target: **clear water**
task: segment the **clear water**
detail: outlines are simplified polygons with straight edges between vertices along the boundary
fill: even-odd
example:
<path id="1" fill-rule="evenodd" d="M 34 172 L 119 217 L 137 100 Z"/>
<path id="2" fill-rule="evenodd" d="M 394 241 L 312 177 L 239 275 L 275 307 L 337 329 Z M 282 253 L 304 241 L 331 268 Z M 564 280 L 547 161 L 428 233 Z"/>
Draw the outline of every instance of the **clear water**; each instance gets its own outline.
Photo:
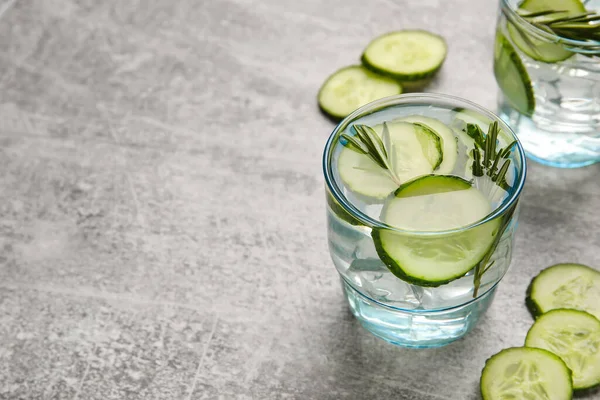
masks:
<path id="1" fill-rule="evenodd" d="M 494 264 L 483 276 L 478 298 L 474 300 L 474 271 L 470 271 L 463 277 L 438 287 L 424 287 L 407 283 L 394 275 L 379 258 L 371 235 L 373 230 L 365 225 L 348 223 L 348 217 L 329 204 L 327 213 L 329 246 L 331 257 L 342 279 L 342 286 L 352 311 L 361 323 L 374 334 L 394 344 L 411 347 L 433 347 L 442 345 L 459 338 L 469 331 L 492 299 L 495 286 L 505 273 L 510 263 L 516 216 L 510 224 L 492 257 Z M 429 107 L 398 107 L 370 115 L 357 121 L 371 126 L 384 121 L 415 114 L 436 118 L 449 125 L 453 124 L 455 114 L 452 110 Z M 342 147 L 339 143 L 333 153 L 332 167 L 338 186 L 343 187 L 345 198 L 364 213 L 377 220 L 384 203 L 355 194 L 344 186 L 336 171 L 337 157 Z M 475 186 L 489 198 L 492 210 L 500 205 L 509 194 L 501 190 L 487 178 L 475 178 Z M 473 179 L 468 163 L 467 148 L 458 139 L 459 157 L 453 174 L 469 179 Z M 516 165 L 513 159 L 506 179 L 515 187 Z M 501 146 L 507 145 L 506 139 L 500 138 Z"/>
<path id="2" fill-rule="evenodd" d="M 528 155 L 533 159 L 544 164 L 561 167 L 578 167 L 600 162 L 600 57 L 591 58 L 578 54 L 564 61 L 555 63 L 546 63 L 535 60 L 525 54 L 513 43 L 514 47 L 527 70 L 533 89 L 536 105 L 533 115 L 529 117 L 521 114 L 511 106 L 500 90 L 498 100 L 498 113 L 517 133 Z M 600 0 L 587 1 L 586 6 L 588 10 L 600 11 Z M 499 27 L 507 39 L 511 40 L 506 28 L 506 18 L 502 16 L 499 21 Z M 510 1 L 514 7 L 519 1 Z"/>

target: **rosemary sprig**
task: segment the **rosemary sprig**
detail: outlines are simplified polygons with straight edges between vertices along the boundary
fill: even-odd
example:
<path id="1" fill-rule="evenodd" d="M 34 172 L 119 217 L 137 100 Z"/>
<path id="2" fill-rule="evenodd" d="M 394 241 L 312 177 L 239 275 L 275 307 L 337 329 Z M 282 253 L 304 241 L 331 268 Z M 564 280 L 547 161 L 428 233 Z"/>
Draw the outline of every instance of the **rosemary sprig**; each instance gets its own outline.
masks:
<path id="1" fill-rule="evenodd" d="M 516 141 L 512 142 L 505 147 L 498 148 L 498 135 L 500 130 L 498 126 L 498 122 L 494 121 L 489 127 L 486 136 L 478 125 L 468 123 L 463 130 L 474 140 L 473 157 L 474 159 L 472 167 L 473 175 L 480 177 L 486 175 L 499 187 L 508 192 L 512 188 L 507 182 L 506 177 L 511 161 L 508 157 Z M 495 251 L 505 230 L 510 222 L 515 206 L 504 215 L 500 228 L 489 250 L 486 255 L 475 268 L 473 279 L 474 288 L 473 297 L 477 297 L 483 275 L 493 266 L 494 262 L 489 260 Z"/>
<path id="2" fill-rule="evenodd" d="M 402 183 L 396 172 L 398 163 L 395 147 L 391 140 L 388 126 L 386 122 L 383 123 L 382 138 L 370 127 L 366 125 L 362 125 L 354 124 L 353 128 L 356 134 L 353 136 L 344 133 L 340 136 L 348 142 L 344 145 L 351 147 L 354 150 L 371 158 L 376 164 L 387 172 L 392 180 L 400 187 Z"/>
<path id="3" fill-rule="evenodd" d="M 600 14 L 593 12 L 587 12 L 570 16 L 565 16 L 566 11 L 558 10 L 546 10 L 542 11 L 527 13 L 519 11 L 519 15 L 532 25 L 551 34 L 567 39 L 581 41 L 600 41 Z"/>
<path id="4" fill-rule="evenodd" d="M 515 202 L 502 218 L 501 224 L 490 249 L 483 259 L 477 264 L 473 277 L 474 277 L 474 283 L 473 298 L 477 297 L 481 283 L 481 280 L 484 274 L 492 267 L 496 260 L 490 260 L 501 240 L 504 233 L 509 226 L 518 203 L 519 202 Z"/>
<path id="5" fill-rule="evenodd" d="M 480 127 L 476 124 L 467 124 L 464 130 L 475 142 L 473 150 L 474 160 L 472 166 L 473 175 L 479 177 L 486 175 L 501 188 L 507 191 L 511 189 L 506 180 L 506 175 L 511 161 L 507 158 L 512 148 L 517 143 L 514 141 L 504 148 L 497 149 L 497 139 L 499 132 L 498 122 L 494 121 L 489 127 L 487 135 L 484 135 Z M 502 166 L 498 169 L 502 161 Z"/>

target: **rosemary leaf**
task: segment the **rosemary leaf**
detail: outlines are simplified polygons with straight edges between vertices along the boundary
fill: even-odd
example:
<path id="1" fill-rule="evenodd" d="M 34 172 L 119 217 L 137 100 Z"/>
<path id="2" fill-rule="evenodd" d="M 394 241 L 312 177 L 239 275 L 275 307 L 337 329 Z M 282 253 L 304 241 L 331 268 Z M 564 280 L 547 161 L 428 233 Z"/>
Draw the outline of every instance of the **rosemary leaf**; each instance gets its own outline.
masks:
<path id="1" fill-rule="evenodd" d="M 395 147 L 391 139 L 390 133 L 387 122 L 383 122 L 383 127 L 382 135 L 383 141 L 383 145 L 385 149 L 388 163 L 388 167 L 391 177 L 397 182 L 401 182 L 397 175 L 398 165 L 397 154 L 395 150 Z"/>
<path id="2" fill-rule="evenodd" d="M 473 175 L 479 177 L 483 176 L 484 173 L 481 164 L 481 153 L 478 147 L 476 145 L 473 150 L 474 161 L 473 168 Z"/>
<path id="3" fill-rule="evenodd" d="M 378 152 L 370 138 L 365 131 L 363 125 L 354 125 L 355 131 L 357 132 L 357 136 L 365 146 L 367 150 L 367 155 L 377 164 L 382 168 L 386 169 L 385 163 L 383 161 L 379 156 Z"/>
<path id="4" fill-rule="evenodd" d="M 499 162 L 499 161 L 501 158 L 501 154 L 499 153 L 494 157 L 494 161 L 491 167 L 488 171 L 488 176 L 493 177 L 496 172 Z"/>
<path id="5" fill-rule="evenodd" d="M 516 144 L 517 142 L 516 140 L 512 142 L 501 151 L 500 150 L 500 155 L 502 158 L 506 158 L 509 156 L 512 149 Z"/>
<path id="6" fill-rule="evenodd" d="M 348 135 L 344 133 L 340 136 L 343 138 L 348 142 L 345 146 L 352 148 L 352 149 L 357 151 L 362 154 L 367 154 L 367 151 L 362 147 L 361 143 L 351 136 Z"/>
<path id="7" fill-rule="evenodd" d="M 474 124 L 468 123 L 465 131 L 475 142 L 480 148 L 484 148 L 485 144 L 485 138 L 481 129 L 477 124 Z"/>
<path id="8" fill-rule="evenodd" d="M 544 16 L 552 14 L 563 13 L 567 11 L 561 10 L 557 11 L 553 10 L 544 10 L 542 11 L 537 12 L 525 13 L 519 12 L 519 15 L 524 18 L 534 18 L 542 16 Z"/>
<path id="9" fill-rule="evenodd" d="M 555 25 L 563 23 L 574 23 L 593 22 L 599 20 L 600 20 L 600 15 L 594 14 L 595 13 L 590 13 L 590 14 L 578 16 L 579 17 L 569 18 L 561 18 L 554 20 L 546 22 L 547 25 Z"/>
<path id="10" fill-rule="evenodd" d="M 505 180 L 505 177 L 508 170 L 508 168 L 510 164 L 510 160 L 505 160 L 500 170 L 496 176 L 492 177 L 492 181 L 497 182 L 501 182 Z"/>
<path id="11" fill-rule="evenodd" d="M 600 14 L 593 12 L 586 12 L 575 15 L 559 15 L 565 13 L 565 11 L 547 10 L 530 13 L 519 13 L 520 16 L 536 27 L 550 34 L 558 36 L 565 39 L 580 41 L 600 41 L 600 23 L 594 23 L 600 21 Z M 600 50 L 596 49 L 591 49 L 587 45 L 572 45 L 569 47 L 580 51 L 587 56 L 600 56 Z M 521 35 L 524 39 L 528 34 L 524 33 Z M 529 46 L 535 50 L 536 46 Z"/>
<path id="12" fill-rule="evenodd" d="M 389 162 L 391 150 L 392 149 L 391 140 L 390 134 L 387 122 L 384 122 L 383 125 L 382 137 L 383 141 L 383 146 L 386 152 L 386 155 Z"/>
<path id="13" fill-rule="evenodd" d="M 362 127 L 364 132 L 369 138 L 373 145 L 378 156 L 382 162 L 385 166 L 385 168 L 391 171 L 391 169 L 388 161 L 388 157 L 383 143 L 375 131 L 369 126 L 363 125 Z"/>
<path id="14" fill-rule="evenodd" d="M 396 153 L 390 137 L 389 129 L 385 123 L 382 135 L 384 142 L 370 126 L 356 124 L 352 127 L 356 133 L 354 137 L 344 134 L 340 136 L 348 141 L 346 142 L 353 147 L 360 148 L 359 152 L 369 157 L 376 164 L 387 172 L 393 181 L 400 186 L 401 182 L 397 175 L 396 170 L 398 162 L 396 159 Z"/>
<path id="15" fill-rule="evenodd" d="M 497 138 L 499 132 L 498 123 L 499 122 L 495 121 L 489 126 L 488 132 L 487 141 L 489 144 L 489 153 L 490 161 L 492 158 L 496 158 L 496 154 Z"/>

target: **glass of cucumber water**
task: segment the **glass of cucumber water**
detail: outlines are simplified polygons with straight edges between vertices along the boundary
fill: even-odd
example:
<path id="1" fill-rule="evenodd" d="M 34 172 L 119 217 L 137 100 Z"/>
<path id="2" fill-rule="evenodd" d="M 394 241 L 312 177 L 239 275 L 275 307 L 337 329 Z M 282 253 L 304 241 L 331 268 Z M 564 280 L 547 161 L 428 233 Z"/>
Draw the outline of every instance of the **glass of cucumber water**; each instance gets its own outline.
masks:
<path id="1" fill-rule="evenodd" d="M 579 167 L 600 162 L 600 15 L 595 13 L 600 10 L 600 0 L 500 0 L 500 11 L 495 38 L 494 59 L 494 74 L 500 89 L 498 100 L 499 114 L 518 134 L 529 157 L 544 164 L 561 167 Z"/>
<path id="2" fill-rule="evenodd" d="M 518 212 L 518 199 L 525 180 L 526 164 L 521 145 L 509 127 L 492 113 L 466 100 L 439 94 L 403 94 L 378 100 L 360 108 L 344 119 L 331 134 L 324 151 L 323 165 L 326 184 L 328 239 L 331 258 L 341 278 L 342 289 L 353 314 L 368 331 L 393 344 L 418 348 L 442 346 L 465 335 L 491 303 L 497 285 L 509 267 Z"/>

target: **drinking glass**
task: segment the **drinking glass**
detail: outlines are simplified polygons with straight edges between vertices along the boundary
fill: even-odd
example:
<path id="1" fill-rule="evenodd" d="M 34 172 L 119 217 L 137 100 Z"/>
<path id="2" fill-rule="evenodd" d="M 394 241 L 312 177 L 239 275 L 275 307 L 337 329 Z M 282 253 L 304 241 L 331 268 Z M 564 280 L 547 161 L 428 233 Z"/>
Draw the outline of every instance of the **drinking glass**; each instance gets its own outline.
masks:
<path id="1" fill-rule="evenodd" d="M 403 94 L 382 99 L 363 106 L 341 121 L 331 134 L 324 149 L 323 162 L 327 208 L 327 223 L 329 251 L 340 278 L 343 293 L 353 314 L 366 329 L 378 337 L 396 345 L 418 348 L 442 346 L 463 336 L 473 327 L 492 301 L 497 286 L 509 267 L 518 213 L 518 199 L 525 181 L 526 165 L 523 149 L 512 130 L 496 115 L 467 100 L 440 94 Z M 386 199 L 373 199 L 351 190 L 340 176 L 338 161 L 347 144 L 341 134 L 351 134 L 354 124 L 375 125 L 414 115 L 433 118 L 449 127 L 457 144 L 457 160 L 450 175 L 460 177 L 478 187 L 489 202 L 489 213 L 471 224 L 441 231 L 423 231 L 405 230 L 384 222 L 379 216 Z M 450 259 L 459 262 L 472 255 L 476 248 L 484 246 L 482 254 L 472 268 L 447 282 L 435 283 L 405 279 L 393 272 L 378 246 L 382 237 L 421 260 L 431 251 L 437 252 L 430 264 L 433 268 L 446 268 Z M 485 133 L 495 120 L 499 129 L 497 148 L 510 147 L 505 157 L 509 161 L 504 189 L 499 189 L 489 176 L 475 177 L 472 170 L 473 158 L 472 141 L 461 133 L 467 122 L 477 122 Z"/>
<path id="2" fill-rule="evenodd" d="M 600 41 L 569 40 L 533 24 L 534 20 L 522 18 L 523 12 L 516 11 L 520 0 L 500 0 L 500 9 L 496 30 L 494 54 L 494 74 L 499 87 L 498 104 L 498 113 L 517 133 L 527 154 L 531 159 L 547 165 L 570 168 L 588 165 L 600 161 L 600 61 Z M 586 1 L 587 10 L 600 10 L 600 0 Z M 557 13 L 554 18 L 563 16 Z"/>

